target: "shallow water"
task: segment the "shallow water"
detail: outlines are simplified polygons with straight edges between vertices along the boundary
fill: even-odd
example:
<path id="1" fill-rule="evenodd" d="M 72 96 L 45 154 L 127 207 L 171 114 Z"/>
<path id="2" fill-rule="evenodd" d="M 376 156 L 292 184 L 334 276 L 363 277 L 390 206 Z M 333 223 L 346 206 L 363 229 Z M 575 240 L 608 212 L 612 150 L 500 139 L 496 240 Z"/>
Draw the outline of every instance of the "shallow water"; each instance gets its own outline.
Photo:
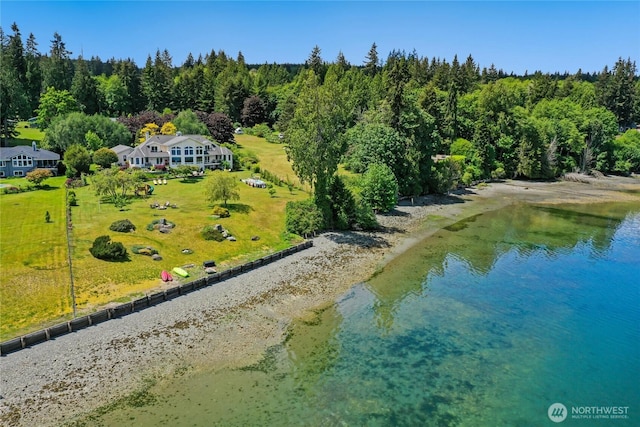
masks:
<path id="1" fill-rule="evenodd" d="M 237 370 L 201 372 L 164 382 L 150 389 L 150 398 L 134 407 L 119 407 L 92 421 L 105 425 L 159 425 L 190 426 L 231 425 L 506 426 L 553 425 L 546 412 L 552 403 L 562 402 L 568 409 L 590 407 L 628 407 L 624 419 L 576 419 L 570 414 L 561 425 L 606 425 L 623 426 L 640 424 L 640 205 L 602 204 L 596 205 L 541 207 L 518 205 L 466 219 L 421 242 L 396 259 L 367 283 L 356 285 L 331 308 L 318 313 L 315 320 L 295 323 L 285 344 L 270 349 L 260 363 Z"/>

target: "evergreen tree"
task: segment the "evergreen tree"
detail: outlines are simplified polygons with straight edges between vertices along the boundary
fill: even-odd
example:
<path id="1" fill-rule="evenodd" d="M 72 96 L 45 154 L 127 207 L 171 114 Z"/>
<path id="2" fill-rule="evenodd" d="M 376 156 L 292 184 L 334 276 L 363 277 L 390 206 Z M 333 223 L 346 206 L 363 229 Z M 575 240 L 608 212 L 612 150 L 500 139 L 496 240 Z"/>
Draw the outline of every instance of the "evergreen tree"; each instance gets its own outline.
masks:
<path id="1" fill-rule="evenodd" d="M 324 78 L 325 69 L 323 60 L 321 57 L 321 50 L 319 46 L 315 45 L 310 54 L 308 59 L 306 60 L 305 65 L 308 69 L 312 70 L 315 74 L 320 80 L 321 83 Z"/>
<path id="2" fill-rule="evenodd" d="M 391 110 L 390 126 L 397 131 L 401 132 L 400 125 L 400 117 L 404 107 L 404 94 L 405 86 L 408 82 L 410 77 L 409 75 L 406 57 L 403 53 L 394 50 L 389 55 L 385 69 L 386 97 Z"/>
<path id="3" fill-rule="evenodd" d="M 365 59 L 364 67 L 364 71 L 367 75 L 372 77 L 376 75 L 379 71 L 380 67 L 380 63 L 377 50 L 377 46 L 375 42 L 374 42 L 371 47 Z"/>
<path id="4" fill-rule="evenodd" d="M 25 56 L 26 64 L 25 89 L 28 100 L 29 110 L 31 116 L 38 106 L 41 91 L 43 83 L 42 79 L 41 60 L 41 56 L 37 49 L 37 43 L 34 36 L 31 32 L 26 43 L 26 52 Z"/>
<path id="5" fill-rule="evenodd" d="M 637 69 L 636 64 L 629 59 L 625 61 L 620 57 L 613 68 L 612 85 L 612 91 L 613 98 L 610 103 L 609 109 L 616 115 L 619 125 L 623 128 L 631 126 L 634 113 L 635 99 L 635 87 L 634 82 Z"/>
<path id="6" fill-rule="evenodd" d="M 97 113 L 99 110 L 99 106 L 97 82 L 90 73 L 87 64 L 80 55 L 76 63 L 75 71 L 70 92 L 79 104 L 82 111 L 90 115 Z"/>
<path id="7" fill-rule="evenodd" d="M 350 65 L 346 59 L 342 51 L 339 51 L 336 61 L 336 65 L 343 71 L 347 71 L 350 67 Z"/>
<path id="8" fill-rule="evenodd" d="M 57 90 L 70 90 L 73 76 L 73 66 L 70 58 L 71 52 L 66 49 L 66 46 L 62 39 L 61 35 L 55 32 L 51 44 L 50 53 L 48 57 L 44 59 L 43 66 L 43 90 L 52 87 Z"/>
<path id="9" fill-rule="evenodd" d="M 18 80 L 24 88 L 26 81 L 26 72 L 27 70 L 23 44 L 21 37 L 20 31 L 16 23 L 14 22 L 11 27 L 14 34 L 10 36 L 6 50 L 5 59 L 13 69 Z"/>
<path id="10" fill-rule="evenodd" d="M 127 97 L 123 100 L 122 113 L 125 114 L 133 114 L 143 110 L 146 104 L 146 100 L 143 92 L 140 71 L 136 65 L 131 59 L 117 61 L 114 65 L 114 72 L 120 79 L 126 91 Z"/>
<path id="11" fill-rule="evenodd" d="M 149 55 L 142 73 L 142 90 L 147 100 L 147 109 L 151 110 L 162 111 L 166 108 L 172 108 L 172 103 L 171 94 L 173 83 L 172 79 L 171 58 L 166 48 L 162 54 L 157 49 L 154 62 Z"/>
<path id="12" fill-rule="evenodd" d="M 23 63 L 24 59 L 22 55 L 22 44 L 19 31 L 15 23 L 12 27 L 14 34 L 7 40 L 2 32 L 0 41 L 0 146 L 5 146 L 7 139 L 16 137 L 17 133 L 15 129 L 16 120 L 29 114 L 28 107 L 28 99 L 23 81 L 25 76 L 20 77 L 16 64 L 19 66 Z"/>

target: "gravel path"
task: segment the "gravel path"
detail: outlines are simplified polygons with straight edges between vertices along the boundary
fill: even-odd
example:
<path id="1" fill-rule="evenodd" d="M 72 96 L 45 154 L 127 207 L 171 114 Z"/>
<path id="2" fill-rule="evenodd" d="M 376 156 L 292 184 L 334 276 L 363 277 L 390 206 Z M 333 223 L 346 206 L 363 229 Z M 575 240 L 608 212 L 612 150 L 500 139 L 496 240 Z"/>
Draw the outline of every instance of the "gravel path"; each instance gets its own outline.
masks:
<path id="1" fill-rule="evenodd" d="M 359 232 L 327 233 L 315 238 L 313 247 L 253 271 L 130 315 L 93 326 L 0 358 L 0 426 L 55 426 L 130 394 L 146 379 L 166 377 L 201 366 L 232 367 L 255 363 L 269 346 L 282 342 L 291 319 L 307 315 L 311 309 L 330 304 L 352 285 L 365 280 L 391 257 L 407 249 L 411 243 L 464 216 L 500 207 L 519 200 L 554 203 L 617 200 L 639 200 L 637 194 L 613 191 L 620 188 L 638 191 L 640 182 L 631 178 L 617 181 L 601 180 L 597 183 L 560 182 L 551 184 L 508 182 L 449 196 L 431 196 L 405 201 L 391 214 L 378 217 L 384 229 L 376 233 Z M 438 218 L 425 226 L 425 218 Z"/>

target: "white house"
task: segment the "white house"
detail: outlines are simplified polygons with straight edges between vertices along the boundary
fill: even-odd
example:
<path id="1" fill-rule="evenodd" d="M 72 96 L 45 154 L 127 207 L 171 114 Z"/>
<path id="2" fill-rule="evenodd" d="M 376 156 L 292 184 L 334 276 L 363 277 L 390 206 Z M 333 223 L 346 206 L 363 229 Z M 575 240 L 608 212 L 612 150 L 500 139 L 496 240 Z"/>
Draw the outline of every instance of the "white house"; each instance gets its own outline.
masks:
<path id="1" fill-rule="evenodd" d="M 232 169 L 233 165 L 233 155 L 230 149 L 222 147 L 203 136 L 195 135 L 157 135 L 150 137 L 143 143 L 135 147 L 129 147 L 122 145 L 115 146 L 111 149 L 118 155 L 119 163 L 124 164 L 128 163 L 129 167 L 148 168 L 158 165 L 163 165 L 171 168 L 183 165 L 197 166 L 200 170 L 222 168 L 222 162 L 227 162 Z"/>

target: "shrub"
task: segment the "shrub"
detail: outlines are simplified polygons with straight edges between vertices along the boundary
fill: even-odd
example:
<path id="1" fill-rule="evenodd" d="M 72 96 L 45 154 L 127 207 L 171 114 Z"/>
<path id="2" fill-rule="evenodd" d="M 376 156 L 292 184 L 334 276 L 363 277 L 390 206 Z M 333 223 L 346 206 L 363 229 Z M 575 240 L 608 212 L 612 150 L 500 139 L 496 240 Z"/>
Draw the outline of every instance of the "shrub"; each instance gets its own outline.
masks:
<path id="1" fill-rule="evenodd" d="M 322 228 L 324 222 L 322 214 L 312 199 L 296 202 L 287 202 L 285 209 L 285 216 L 286 230 L 290 233 L 306 236 L 313 234 Z"/>
<path id="2" fill-rule="evenodd" d="M 143 245 L 133 245 L 131 249 L 134 254 L 140 254 L 150 256 L 155 254 L 159 254 L 157 250 L 151 247 Z"/>
<path id="3" fill-rule="evenodd" d="M 264 137 L 269 134 L 272 133 L 271 130 L 267 124 L 264 123 L 260 124 L 255 124 L 251 130 L 251 134 L 258 137 Z"/>
<path id="4" fill-rule="evenodd" d="M 216 241 L 221 242 L 225 240 L 225 238 L 220 230 L 214 226 L 208 225 L 203 228 L 201 232 L 201 236 L 206 240 L 212 240 Z"/>
<path id="5" fill-rule="evenodd" d="M 221 218 L 225 218 L 230 216 L 230 213 L 228 209 L 220 206 L 215 206 L 213 209 L 212 214 L 220 217 Z"/>
<path id="6" fill-rule="evenodd" d="M 506 174 L 506 173 L 504 169 L 505 168 L 499 167 L 497 168 L 491 172 L 491 175 L 493 179 L 501 179 L 505 178 Z"/>
<path id="7" fill-rule="evenodd" d="M 109 236 L 105 235 L 97 237 L 94 241 L 93 245 L 89 250 L 92 255 L 96 258 L 109 261 L 125 260 L 129 257 L 127 251 L 121 242 L 112 242 Z"/>
<path id="8" fill-rule="evenodd" d="M 371 206 L 365 201 L 360 201 L 362 202 L 356 204 L 356 222 L 361 229 L 365 230 L 375 230 L 379 228 L 378 222 Z"/>
<path id="9" fill-rule="evenodd" d="M 112 231 L 127 233 L 136 229 L 135 225 L 128 220 L 129 219 L 125 219 L 123 220 L 119 220 L 112 223 L 109 228 Z"/>
<path id="10" fill-rule="evenodd" d="M 70 191 L 68 195 L 68 205 L 71 206 L 77 206 L 77 200 L 75 192 L 71 191 Z"/>

